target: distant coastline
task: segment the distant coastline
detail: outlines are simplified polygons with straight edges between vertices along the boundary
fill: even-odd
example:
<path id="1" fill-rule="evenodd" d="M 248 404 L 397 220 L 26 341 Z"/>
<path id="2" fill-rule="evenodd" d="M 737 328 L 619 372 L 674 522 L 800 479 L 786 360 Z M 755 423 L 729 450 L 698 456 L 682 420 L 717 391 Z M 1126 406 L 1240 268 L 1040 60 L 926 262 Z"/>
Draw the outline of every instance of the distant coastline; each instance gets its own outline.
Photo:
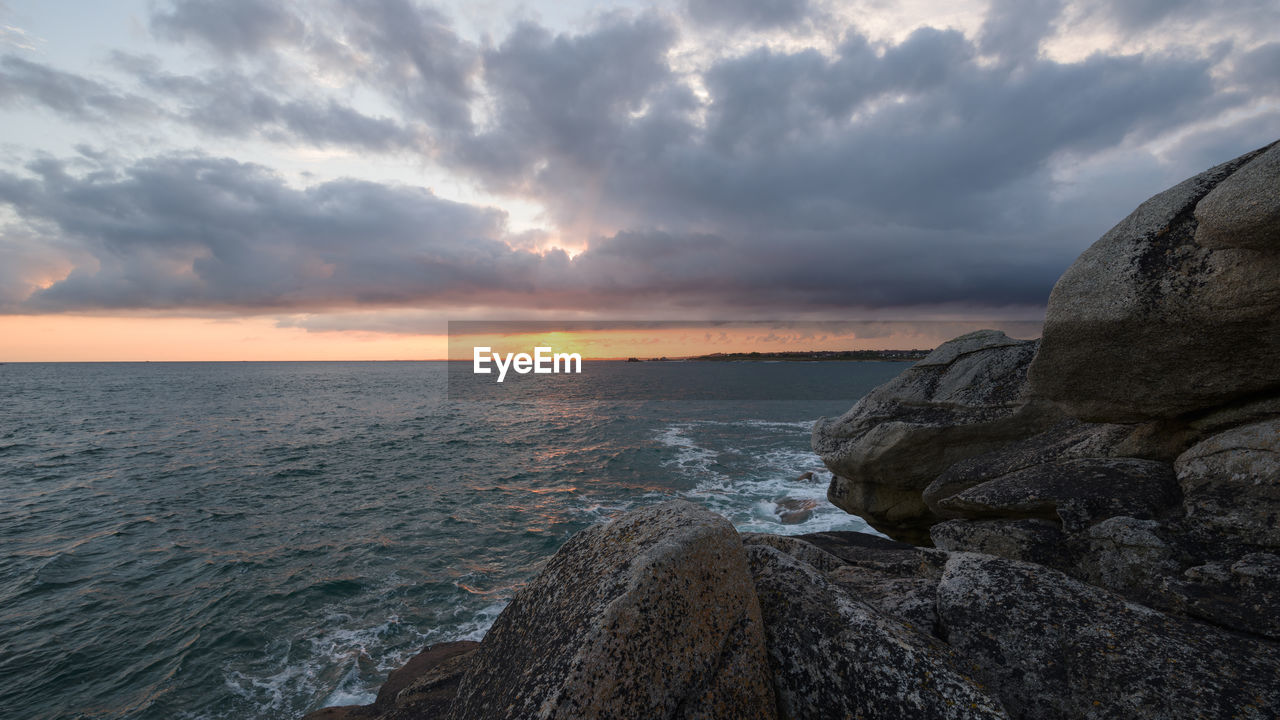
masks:
<path id="1" fill-rule="evenodd" d="M 927 356 L 932 350 L 912 349 L 910 350 L 859 350 L 837 351 L 800 351 L 763 353 L 759 352 L 720 353 L 696 356 L 687 359 L 695 361 L 742 362 L 781 361 L 803 362 L 824 361 L 918 361 Z"/>

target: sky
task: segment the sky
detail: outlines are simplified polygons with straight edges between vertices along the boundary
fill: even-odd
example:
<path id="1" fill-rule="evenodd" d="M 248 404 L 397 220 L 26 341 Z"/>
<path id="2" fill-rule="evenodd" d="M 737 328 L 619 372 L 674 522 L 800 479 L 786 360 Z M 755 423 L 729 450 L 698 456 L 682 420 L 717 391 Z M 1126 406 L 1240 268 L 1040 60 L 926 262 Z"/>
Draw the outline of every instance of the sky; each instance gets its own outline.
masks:
<path id="1" fill-rule="evenodd" d="M 1145 198 L 1203 169 L 1280 138 L 1280 6 L 1272 0 L 854 0 L 671 0 L 618 2 L 467 0 L 101 0 L 1 1 L 0 14 L 0 360 L 424 359 L 444 356 L 449 320 L 1037 320 L 1054 282 L 1078 254 Z M 883 346 L 920 346 L 915 331 L 877 339 Z"/>

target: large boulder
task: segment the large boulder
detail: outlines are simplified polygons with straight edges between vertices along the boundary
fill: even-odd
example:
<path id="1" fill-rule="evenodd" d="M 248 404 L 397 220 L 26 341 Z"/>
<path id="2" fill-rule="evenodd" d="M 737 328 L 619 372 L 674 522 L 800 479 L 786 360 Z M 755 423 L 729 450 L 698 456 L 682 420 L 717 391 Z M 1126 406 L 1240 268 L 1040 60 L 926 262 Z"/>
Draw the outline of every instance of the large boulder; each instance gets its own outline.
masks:
<path id="1" fill-rule="evenodd" d="M 1280 549 L 1280 418 L 1237 427 L 1212 436 L 1194 445 L 1179 457 L 1175 464 L 1188 519 L 1196 524 L 1207 534 L 1243 544 Z"/>
<path id="2" fill-rule="evenodd" d="M 982 665 L 993 689 L 1012 716 L 1035 718 L 1094 718 L 1159 719 L 1175 717 L 1264 718 L 1280 716 L 1280 646 L 1154 611 L 1040 566 L 971 553 L 955 553 L 949 558 L 938 589 L 938 608 L 951 647 Z"/>
<path id="3" fill-rule="evenodd" d="M 782 717 L 798 719 L 847 718 L 1007 718 L 999 702 L 981 688 L 973 676 L 981 670 L 934 638 L 850 596 L 814 566 L 769 544 L 760 543 L 747 546 L 768 635 L 769 656 Z"/>
<path id="4" fill-rule="evenodd" d="M 1015 340 L 998 331 L 986 330 L 964 335 L 938 347 L 931 354 L 893 380 L 872 391 L 837 420 L 819 419 L 812 430 L 812 447 L 834 475 L 827 497 L 832 503 L 867 520 L 874 528 L 897 539 L 918 544 L 928 542 L 928 527 L 939 520 L 921 498 L 921 492 L 940 473 L 960 460 L 996 449 L 1006 443 L 1041 431 L 1062 418 L 1054 408 L 1027 395 L 1025 376 L 1038 342 Z"/>
<path id="5" fill-rule="evenodd" d="M 1194 213 L 1197 224 L 1195 239 L 1201 246 L 1213 249 L 1234 247 L 1261 250 L 1276 250 L 1280 243 L 1280 144 L 1276 144 L 1220 183 L 1197 204 Z"/>
<path id="6" fill-rule="evenodd" d="M 594 526 L 572 537 L 529 584 L 520 590 L 493 625 L 464 675 L 448 717 L 454 720 L 496 720 L 504 718 L 775 718 L 775 703 L 755 589 L 740 538 L 732 526 L 720 516 L 681 500 L 634 511 L 608 524 Z"/>
<path id="7" fill-rule="evenodd" d="M 1261 393 L 1273 393 L 1280 388 L 1280 246 L 1275 237 L 1274 206 L 1280 171 L 1275 145 L 1226 162 L 1150 198 L 1085 251 L 1057 282 L 1049 299 L 1042 343 L 1028 374 L 1033 393 L 1049 398 L 1074 417 L 1097 422 L 1132 422 L 1189 415 Z"/>

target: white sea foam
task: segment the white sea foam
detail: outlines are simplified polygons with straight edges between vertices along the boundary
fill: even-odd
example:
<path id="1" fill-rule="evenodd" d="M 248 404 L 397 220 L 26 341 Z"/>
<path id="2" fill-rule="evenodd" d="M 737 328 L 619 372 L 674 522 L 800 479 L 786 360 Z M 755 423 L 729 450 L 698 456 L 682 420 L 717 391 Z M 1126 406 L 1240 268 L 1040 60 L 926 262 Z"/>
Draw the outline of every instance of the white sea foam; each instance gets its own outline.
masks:
<path id="1" fill-rule="evenodd" d="M 812 427 L 812 421 L 782 422 L 762 420 L 744 420 L 735 422 L 709 421 L 672 424 L 662 429 L 657 436 L 658 442 L 674 450 L 674 457 L 663 465 L 693 481 L 693 487 L 682 496 L 699 503 L 729 519 L 739 531 L 796 534 L 837 530 L 875 532 L 861 519 L 831 505 L 826 498 L 828 472 L 817 456 L 807 449 L 777 448 L 761 452 L 728 447 L 717 450 L 699 443 L 695 437 L 699 429 L 730 425 L 768 431 L 774 441 L 792 439 L 797 429 Z M 811 513 L 801 522 L 786 525 L 782 521 L 779 502 L 787 499 L 814 504 Z M 723 454 L 726 458 L 747 456 L 752 460 L 734 471 L 721 465 L 717 461 Z M 811 480 L 799 480 L 806 472 L 814 473 Z"/>

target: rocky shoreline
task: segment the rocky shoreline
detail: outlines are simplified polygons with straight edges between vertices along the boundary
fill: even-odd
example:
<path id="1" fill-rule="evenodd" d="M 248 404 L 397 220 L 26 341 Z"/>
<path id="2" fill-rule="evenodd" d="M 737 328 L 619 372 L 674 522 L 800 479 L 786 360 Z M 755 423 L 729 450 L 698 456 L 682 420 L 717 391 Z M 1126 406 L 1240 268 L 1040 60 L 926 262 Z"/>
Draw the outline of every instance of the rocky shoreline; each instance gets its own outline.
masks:
<path id="1" fill-rule="evenodd" d="M 833 474 L 827 497 L 894 540 L 852 532 L 789 537 L 737 533 L 724 518 L 679 500 L 640 510 L 574 535 L 512 601 L 482 642 L 435 645 L 391 675 L 373 705 L 319 710 L 307 718 L 1123 718 L 1271 718 L 1280 716 L 1280 142 L 1217 166 L 1149 199 L 1084 253 L 1053 288 L 1042 340 L 1021 342 L 994 331 L 971 333 L 944 344 L 840 417 L 815 423 L 812 446 Z"/>

